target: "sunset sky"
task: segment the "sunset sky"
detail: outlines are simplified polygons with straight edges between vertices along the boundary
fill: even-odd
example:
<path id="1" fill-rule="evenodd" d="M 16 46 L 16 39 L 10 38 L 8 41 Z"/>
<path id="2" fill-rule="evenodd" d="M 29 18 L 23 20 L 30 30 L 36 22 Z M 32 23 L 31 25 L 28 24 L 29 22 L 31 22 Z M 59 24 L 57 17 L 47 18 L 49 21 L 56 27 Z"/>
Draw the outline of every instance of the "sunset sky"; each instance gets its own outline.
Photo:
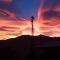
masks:
<path id="1" fill-rule="evenodd" d="M 16 13 L 16 16 L 20 18 L 21 17 L 25 17 L 30 18 L 31 14 L 32 15 L 36 16 L 39 3 L 38 4 L 38 0 L 32 0 L 34 1 L 30 0 L 0 0 L 1 1 L 0 4 L 0 8 L 6 9 L 10 11 L 12 11 Z M 10 2 L 10 3 L 9 4 L 9 2 Z"/>
<path id="2" fill-rule="evenodd" d="M 14 38 L 18 36 L 25 35 L 31 35 L 31 22 L 30 17 L 33 15 L 35 17 L 34 24 L 34 35 L 40 35 L 41 34 L 52 37 L 60 37 L 60 0 L 0 0 L 0 40 L 3 39 L 4 40 L 10 38 Z"/>

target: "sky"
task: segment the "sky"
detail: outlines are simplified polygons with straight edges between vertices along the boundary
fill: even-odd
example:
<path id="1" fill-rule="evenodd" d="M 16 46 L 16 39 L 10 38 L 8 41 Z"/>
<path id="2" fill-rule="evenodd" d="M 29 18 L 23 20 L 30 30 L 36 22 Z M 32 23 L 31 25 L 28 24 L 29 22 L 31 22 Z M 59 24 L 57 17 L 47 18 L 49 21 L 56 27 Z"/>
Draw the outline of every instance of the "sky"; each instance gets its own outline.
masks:
<path id="1" fill-rule="evenodd" d="M 37 36 L 41 34 L 44 35 L 51 37 L 60 37 L 60 0 L 0 0 L 0 41 L 1 39 L 5 40 L 10 38 L 14 38 L 18 36 L 25 35 L 32 35 L 32 31 L 31 18 L 29 18 L 33 15 L 35 17 L 34 22 L 34 29 L 33 27 L 34 31 L 34 37 L 36 35 Z"/>
<path id="2" fill-rule="evenodd" d="M 11 0 L 10 3 L 11 4 L 7 4 L 10 2 L 4 3 L 6 2 L 2 3 L 4 2 L 0 2 L 0 7 L 14 12 L 16 13 L 16 17 L 21 18 L 19 17 L 30 18 L 30 16 L 34 15 L 35 16 L 36 16 L 38 8 L 38 0 L 32 0 L 34 1 L 30 0 Z"/>

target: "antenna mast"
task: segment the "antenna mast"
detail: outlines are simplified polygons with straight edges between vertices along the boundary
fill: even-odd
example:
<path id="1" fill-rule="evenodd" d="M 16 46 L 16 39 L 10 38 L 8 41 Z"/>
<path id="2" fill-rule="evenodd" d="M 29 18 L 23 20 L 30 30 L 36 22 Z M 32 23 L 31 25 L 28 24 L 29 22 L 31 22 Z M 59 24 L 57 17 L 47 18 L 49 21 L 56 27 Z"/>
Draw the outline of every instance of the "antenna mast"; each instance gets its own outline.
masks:
<path id="1" fill-rule="evenodd" d="M 32 36 L 34 36 L 34 18 L 35 17 L 31 16 L 32 28 Z"/>

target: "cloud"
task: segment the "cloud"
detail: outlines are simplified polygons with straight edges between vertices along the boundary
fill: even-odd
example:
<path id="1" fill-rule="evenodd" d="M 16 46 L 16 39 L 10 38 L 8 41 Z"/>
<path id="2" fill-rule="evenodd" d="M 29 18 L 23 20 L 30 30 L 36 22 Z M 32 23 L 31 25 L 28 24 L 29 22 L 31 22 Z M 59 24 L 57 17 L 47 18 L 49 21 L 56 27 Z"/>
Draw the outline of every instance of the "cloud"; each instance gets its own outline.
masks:
<path id="1" fill-rule="evenodd" d="M 9 18 L 1 17 L 0 18 L 0 39 L 2 39 L 13 38 L 17 36 L 26 35 L 26 33 L 30 34 L 31 33 L 31 29 L 29 33 L 28 30 L 30 30 L 26 28 L 29 28 L 31 27 L 30 21 L 25 19 L 20 18 L 22 19 L 15 19 L 14 17 L 14 19 L 10 17 Z M 7 38 L 7 36 L 8 36 L 8 37 Z"/>
<path id="2" fill-rule="evenodd" d="M 60 5 L 55 5 L 53 9 L 52 10 L 50 4 L 49 7 L 45 9 L 44 7 L 43 9 L 43 0 L 41 5 L 42 6 L 40 6 L 38 11 L 38 15 L 37 19 L 34 20 L 34 35 L 38 35 L 42 34 L 50 37 L 56 37 L 54 36 L 59 37 L 60 35 L 60 7 L 59 9 Z M 25 35 L 32 35 L 32 29 L 31 20 L 29 19 L 20 18 L 18 19 L 16 18 L 16 14 L 7 10 L 3 9 L 0 9 L 0 39 L 3 39 L 14 38 L 18 36 Z M 2 13 L 2 17 L 1 15 Z"/>
<path id="3" fill-rule="evenodd" d="M 7 26 L 3 26 L 0 28 L 9 29 L 20 29 L 17 27 L 11 27 Z"/>
<path id="4" fill-rule="evenodd" d="M 55 11 L 51 10 L 53 11 L 47 11 L 42 13 L 42 16 L 44 16 L 44 19 L 47 20 L 51 20 L 52 17 L 56 17 L 59 18 L 60 16 L 60 12 L 59 11 Z"/>
<path id="5" fill-rule="evenodd" d="M 0 2 L 9 3 L 13 2 L 11 1 L 13 0 L 0 0 Z"/>
<path id="6" fill-rule="evenodd" d="M 3 28 L 0 28 L 0 31 L 8 31 Z"/>
<path id="7" fill-rule="evenodd" d="M 0 8 L 0 17 L 4 17 L 15 18 L 16 20 L 16 14 L 5 9 Z"/>
<path id="8" fill-rule="evenodd" d="M 56 36 L 54 37 L 60 37 L 60 3 L 59 5 L 60 1 L 59 0 L 59 3 L 55 4 L 49 4 L 47 8 L 46 5 L 44 9 L 44 5 L 43 7 L 44 3 L 43 1 L 42 4 L 39 6 L 41 6 L 38 11 L 38 20 L 37 20 L 39 28 L 41 33 L 40 34 L 46 35 L 52 37 Z M 52 7 L 53 7 L 53 8 L 52 9 Z"/>

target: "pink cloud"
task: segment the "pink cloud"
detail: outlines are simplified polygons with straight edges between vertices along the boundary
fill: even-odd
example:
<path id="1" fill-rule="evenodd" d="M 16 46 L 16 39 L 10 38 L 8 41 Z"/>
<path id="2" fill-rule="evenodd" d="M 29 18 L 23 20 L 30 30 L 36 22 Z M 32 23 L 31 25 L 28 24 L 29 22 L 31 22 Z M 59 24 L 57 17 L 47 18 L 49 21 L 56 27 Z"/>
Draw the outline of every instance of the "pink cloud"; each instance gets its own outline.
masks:
<path id="1" fill-rule="evenodd" d="M 12 0 L 0 0 L 0 2 L 8 3 L 8 4 L 12 2 Z"/>

